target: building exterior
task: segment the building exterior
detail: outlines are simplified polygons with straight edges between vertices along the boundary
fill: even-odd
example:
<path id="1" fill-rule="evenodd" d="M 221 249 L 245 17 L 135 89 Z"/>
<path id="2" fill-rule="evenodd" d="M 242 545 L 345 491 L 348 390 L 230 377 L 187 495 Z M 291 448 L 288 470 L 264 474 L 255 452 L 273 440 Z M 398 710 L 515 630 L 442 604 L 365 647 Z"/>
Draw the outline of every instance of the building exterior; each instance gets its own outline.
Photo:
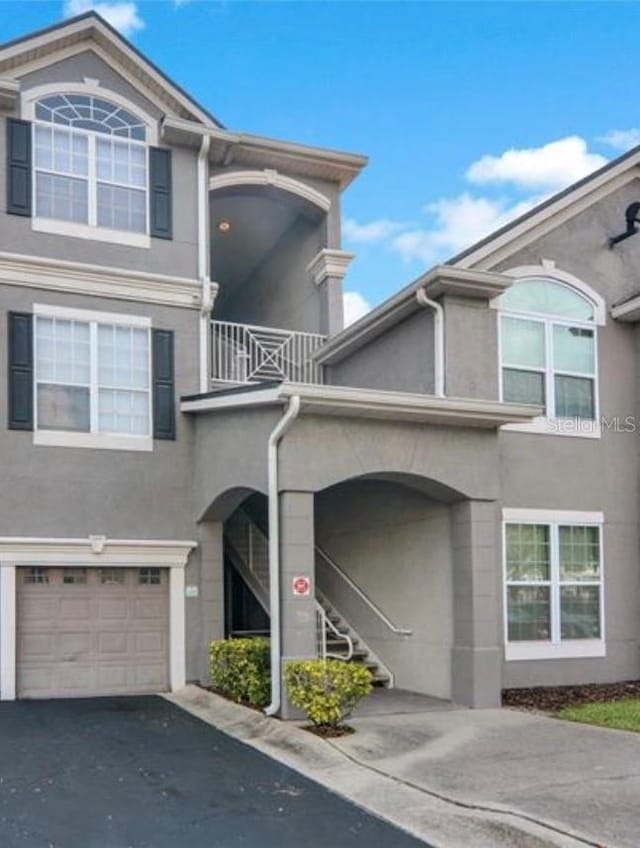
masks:
<path id="1" fill-rule="evenodd" d="M 161 691 L 206 678 L 209 640 L 243 632 L 271 632 L 274 712 L 290 712 L 279 690 L 281 663 L 290 658 L 334 654 L 369 663 L 382 685 L 394 685 L 476 706 L 497 705 L 503 687 L 635 679 L 640 671 L 637 418 L 640 238 L 609 243 L 626 225 L 634 233 L 640 151 L 634 150 L 416 281 L 346 330 L 342 325 L 342 281 L 352 256 L 340 246 L 340 195 L 367 162 L 363 157 L 229 131 L 93 12 L 0 47 L 1 186 L 0 301 L 6 381 L 0 393 L 3 494 L 0 500 L 0 697 L 55 697 Z"/>

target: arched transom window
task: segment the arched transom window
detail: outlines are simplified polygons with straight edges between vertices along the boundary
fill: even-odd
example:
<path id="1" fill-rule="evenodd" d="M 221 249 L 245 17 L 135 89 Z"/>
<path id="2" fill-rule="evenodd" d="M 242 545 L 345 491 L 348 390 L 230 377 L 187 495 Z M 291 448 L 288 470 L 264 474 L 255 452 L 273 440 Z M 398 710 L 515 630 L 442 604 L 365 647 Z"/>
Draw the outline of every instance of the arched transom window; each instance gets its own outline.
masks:
<path id="1" fill-rule="evenodd" d="M 146 126 L 138 117 L 120 106 L 93 95 L 73 94 L 57 94 L 40 99 L 35 106 L 34 139 L 35 199 L 36 216 L 117 230 L 141 233 L 147 232 L 147 167 Z"/>
<path id="2" fill-rule="evenodd" d="M 548 278 L 532 278 L 516 281 L 500 299 L 500 332 L 502 400 L 543 406 L 548 417 L 595 420 L 597 413 L 596 364 L 597 360 L 595 314 L 594 304 L 581 292 L 562 282 Z"/>

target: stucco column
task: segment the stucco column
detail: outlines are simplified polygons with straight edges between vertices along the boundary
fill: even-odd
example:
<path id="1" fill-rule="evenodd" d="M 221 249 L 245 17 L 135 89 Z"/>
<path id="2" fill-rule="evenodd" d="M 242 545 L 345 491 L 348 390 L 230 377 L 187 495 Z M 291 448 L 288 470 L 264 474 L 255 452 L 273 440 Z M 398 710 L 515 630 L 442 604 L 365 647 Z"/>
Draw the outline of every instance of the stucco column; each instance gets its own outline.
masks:
<path id="1" fill-rule="evenodd" d="M 452 507 L 452 534 L 454 613 L 454 646 L 452 652 L 452 698 L 456 703 L 474 707 L 494 707 L 500 705 L 501 683 L 501 662 L 499 610 L 500 566 L 499 530 L 499 511 L 495 502 L 485 501 L 465 501 Z"/>
<path id="2" fill-rule="evenodd" d="M 209 643 L 213 640 L 224 638 L 224 566 L 223 543 L 223 522 L 206 521 L 199 525 L 200 577 L 200 636 L 197 649 L 198 678 L 204 682 L 209 682 L 209 660 L 208 655 Z M 188 622 L 194 599 L 186 598 Z"/>
<path id="3" fill-rule="evenodd" d="M 288 491 L 280 493 L 280 558 L 281 580 L 281 645 L 283 672 L 288 660 L 314 658 L 317 654 L 317 642 L 315 600 L 314 508 L 314 493 L 295 491 Z M 286 697 L 286 688 L 283 681 L 283 693 L 281 713 L 282 719 L 298 717 L 299 713 L 291 707 Z M 305 587 L 300 580 L 294 589 L 294 580 L 307 577 L 309 584 L 309 594 L 299 591 Z"/>
<path id="4" fill-rule="evenodd" d="M 340 332 L 344 327 L 343 288 L 342 282 L 354 255 L 343 250 L 323 248 L 306 267 L 316 285 L 321 289 L 322 299 L 322 307 L 320 332 L 330 336 Z"/>

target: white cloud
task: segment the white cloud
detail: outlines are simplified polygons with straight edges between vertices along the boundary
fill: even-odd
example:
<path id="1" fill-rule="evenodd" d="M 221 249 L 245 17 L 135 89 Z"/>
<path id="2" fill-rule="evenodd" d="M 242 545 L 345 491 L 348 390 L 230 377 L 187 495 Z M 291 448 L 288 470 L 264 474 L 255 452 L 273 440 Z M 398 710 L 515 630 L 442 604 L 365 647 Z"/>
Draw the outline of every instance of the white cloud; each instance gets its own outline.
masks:
<path id="1" fill-rule="evenodd" d="M 343 296 L 344 314 L 344 323 L 346 327 L 358 320 L 370 311 L 372 307 L 368 301 L 358 292 L 354 291 L 345 291 Z"/>
<path id="2" fill-rule="evenodd" d="M 366 224 L 359 224 L 355 219 L 347 218 L 343 223 L 343 233 L 346 239 L 352 242 L 369 243 L 384 241 L 394 234 L 403 229 L 404 225 L 400 222 L 396 222 L 390 219 L 383 218 L 372 221 Z"/>
<path id="3" fill-rule="evenodd" d="M 63 17 L 73 17 L 94 10 L 116 29 L 126 37 L 130 37 L 145 26 L 144 22 L 140 16 L 136 2 L 102 2 L 98 0 L 65 0 L 63 7 Z"/>
<path id="4" fill-rule="evenodd" d="M 578 136 L 570 136 L 535 148 L 510 149 L 498 156 L 486 155 L 471 164 L 465 175 L 470 182 L 478 184 L 502 184 L 509 183 L 519 188 L 534 190 L 557 191 L 580 179 L 608 162 L 603 155 L 589 152 L 586 141 Z"/>
<path id="5" fill-rule="evenodd" d="M 425 211 L 435 219 L 432 227 L 411 230 L 396 236 L 392 241 L 392 246 L 406 262 L 417 260 L 424 263 L 431 263 L 444 255 L 457 252 L 472 244 L 530 209 L 544 198 L 537 196 L 513 203 L 503 200 L 494 200 L 484 197 L 473 197 L 467 192 L 455 198 L 445 198 L 426 206 Z"/>
<path id="6" fill-rule="evenodd" d="M 631 128 L 626 130 L 611 130 L 596 139 L 598 141 L 607 145 L 618 151 L 626 151 L 640 144 L 640 128 Z"/>

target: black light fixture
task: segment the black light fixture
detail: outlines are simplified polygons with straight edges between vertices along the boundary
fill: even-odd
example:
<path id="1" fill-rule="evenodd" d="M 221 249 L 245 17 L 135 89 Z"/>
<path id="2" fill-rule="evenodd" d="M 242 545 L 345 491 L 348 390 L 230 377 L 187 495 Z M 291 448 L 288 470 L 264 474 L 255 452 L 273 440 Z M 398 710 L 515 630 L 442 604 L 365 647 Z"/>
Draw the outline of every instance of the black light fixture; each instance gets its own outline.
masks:
<path id="1" fill-rule="evenodd" d="M 634 235 L 639 231 L 637 226 L 640 222 L 640 202 L 632 202 L 627 208 L 625 212 L 626 230 L 620 234 L 609 239 L 609 247 L 612 248 L 620 242 Z"/>

